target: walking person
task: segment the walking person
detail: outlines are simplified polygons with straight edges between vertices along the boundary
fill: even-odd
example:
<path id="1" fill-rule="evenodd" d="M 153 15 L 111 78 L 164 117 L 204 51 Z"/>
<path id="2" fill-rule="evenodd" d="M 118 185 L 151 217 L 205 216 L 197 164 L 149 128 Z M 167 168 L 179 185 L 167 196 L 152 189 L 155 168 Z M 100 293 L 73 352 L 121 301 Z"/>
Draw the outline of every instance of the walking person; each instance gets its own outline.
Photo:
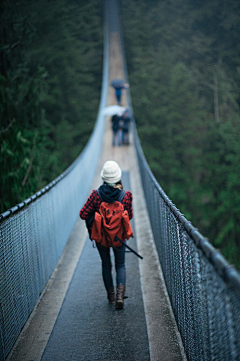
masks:
<path id="1" fill-rule="evenodd" d="M 97 190 L 93 190 L 80 212 L 80 218 L 86 221 L 92 219 L 94 214 L 95 220 L 99 217 L 102 221 L 101 207 L 107 204 L 111 209 L 111 206 L 121 206 L 124 210 L 124 214 L 130 226 L 129 220 L 133 217 L 132 200 L 132 192 L 124 190 L 121 179 L 122 173 L 121 169 L 115 161 L 110 160 L 105 163 L 101 172 L 103 183 Z M 111 242 L 110 237 L 103 237 L 101 241 L 96 243 L 97 247 L 102 263 L 102 274 L 103 280 L 107 293 L 109 303 L 115 303 L 115 309 L 123 309 L 124 305 L 124 299 L 126 283 L 125 250 L 124 239 L 119 243 L 115 241 L 115 236 L 113 236 L 115 243 Z M 110 252 L 111 247 L 113 250 L 115 260 L 116 278 L 116 293 L 115 295 L 112 273 L 112 266 Z M 93 234 L 94 222 L 92 228 L 92 230 L 90 225 L 90 233 Z M 132 237 L 132 229 L 128 236 L 127 240 L 131 234 Z"/>
<path id="2" fill-rule="evenodd" d="M 115 94 L 116 100 L 118 105 L 121 105 L 121 102 L 122 90 L 125 89 L 129 88 L 129 84 L 128 83 L 124 83 L 121 79 L 114 79 L 111 83 L 112 86 L 115 90 Z"/>
<path id="3" fill-rule="evenodd" d="M 122 91 L 123 89 L 127 89 L 129 87 L 128 84 L 124 84 L 124 85 L 120 87 L 116 87 L 115 90 L 115 95 L 117 102 L 118 105 L 121 105 L 121 101 Z"/>
<path id="4" fill-rule="evenodd" d="M 111 120 L 112 122 L 112 129 L 113 133 L 112 142 L 112 146 L 121 146 L 122 142 L 122 125 L 121 116 L 119 115 L 113 115 Z"/>

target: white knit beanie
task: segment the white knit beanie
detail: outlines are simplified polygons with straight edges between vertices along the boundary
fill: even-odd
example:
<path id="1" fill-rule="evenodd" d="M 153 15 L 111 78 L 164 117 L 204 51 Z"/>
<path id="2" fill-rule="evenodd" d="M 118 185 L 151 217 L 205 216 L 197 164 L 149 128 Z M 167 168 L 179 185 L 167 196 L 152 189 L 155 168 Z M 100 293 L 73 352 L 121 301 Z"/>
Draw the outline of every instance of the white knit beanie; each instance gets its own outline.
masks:
<path id="1" fill-rule="evenodd" d="M 101 172 L 101 176 L 104 182 L 112 184 L 116 184 L 121 178 L 122 173 L 121 169 L 118 164 L 114 161 L 107 161 L 104 165 L 102 170 Z"/>

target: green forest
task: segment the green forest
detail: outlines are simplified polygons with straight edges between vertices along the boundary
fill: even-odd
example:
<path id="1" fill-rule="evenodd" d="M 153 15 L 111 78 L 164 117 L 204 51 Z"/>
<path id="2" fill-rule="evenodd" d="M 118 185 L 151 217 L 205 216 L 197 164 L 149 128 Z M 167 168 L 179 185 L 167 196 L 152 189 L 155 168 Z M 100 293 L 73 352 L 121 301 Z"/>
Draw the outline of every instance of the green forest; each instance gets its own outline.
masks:
<path id="1" fill-rule="evenodd" d="M 82 0 L 62 0 L 54 1 L 2 0 L 0 4 L 0 65 L 1 69 L 0 82 L 0 140 L 1 148 L 0 171 L 1 177 L 0 200 L 0 209 L 1 213 L 30 196 L 49 183 L 64 171 L 75 159 L 80 153 L 89 138 L 96 120 L 100 97 L 102 77 L 103 53 L 103 4 L 97 0 L 86 1 Z"/>
<path id="2" fill-rule="evenodd" d="M 142 146 L 148 162 L 159 183 L 170 198 L 199 231 L 233 263 L 240 269 L 240 146 L 239 138 L 240 130 L 240 26 L 240 4 L 238 0 L 200 0 L 119 0 L 123 26 L 126 55 L 134 114 Z M 0 171 L 1 175 L 0 208 L 1 213 L 25 199 L 49 183 L 68 167 L 80 153 L 89 138 L 95 122 L 99 105 L 102 76 L 103 44 L 103 0 L 60 0 L 56 1 L 44 0 L 2 0 L 0 4 L 0 68 L 0 142 L 1 148 Z"/>
<path id="3" fill-rule="evenodd" d="M 236 0 L 221 1 L 191 0 L 121 0 L 121 7 L 127 60 L 134 114 L 143 150 L 149 164 L 159 183 L 172 201 L 203 235 L 216 247 L 222 251 L 226 258 L 240 269 L 240 110 L 240 2 Z"/>

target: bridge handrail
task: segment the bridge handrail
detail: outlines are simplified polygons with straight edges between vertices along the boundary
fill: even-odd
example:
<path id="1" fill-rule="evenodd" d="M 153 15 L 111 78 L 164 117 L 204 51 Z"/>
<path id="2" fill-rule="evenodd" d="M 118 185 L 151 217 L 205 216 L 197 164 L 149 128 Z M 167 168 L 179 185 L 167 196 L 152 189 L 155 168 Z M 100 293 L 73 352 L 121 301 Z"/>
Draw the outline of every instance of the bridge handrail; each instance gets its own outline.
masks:
<path id="1" fill-rule="evenodd" d="M 186 218 L 173 203 L 166 194 L 156 180 L 144 156 L 138 135 L 135 120 L 133 120 L 133 126 L 134 139 L 145 197 L 155 242 L 168 293 L 174 314 L 181 336 L 187 359 L 202 361 L 220 361 L 224 360 L 233 361 L 240 360 L 240 276 L 236 268 L 225 259 L 219 250 L 215 249 L 205 237 Z"/>
<path id="2" fill-rule="evenodd" d="M 198 230 L 197 228 L 192 225 L 180 211 L 167 195 L 157 181 L 150 168 L 148 164 L 145 156 L 143 152 L 137 130 L 136 123 L 133 116 L 133 124 L 134 140 L 138 156 L 150 178 L 157 189 L 160 195 L 164 200 L 168 206 L 183 225 L 190 236 L 193 240 L 196 246 L 201 249 L 204 254 L 223 278 L 228 285 L 234 287 L 240 296 L 240 275 L 236 268 L 227 261 L 220 251 L 215 248 Z M 119 23 L 120 31 L 120 35 L 123 58 L 124 73 L 125 81 L 128 82 L 128 73 L 127 68 L 126 53 L 124 50 L 124 45 L 123 32 L 121 22 Z M 130 91 L 130 87 L 126 91 L 128 100 L 128 104 L 133 114 L 133 110 Z"/>
<path id="3" fill-rule="evenodd" d="M 21 210 L 26 206 L 35 201 L 40 197 L 49 191 L 59 182 L 71 172 L 79 163 L 88 151 L 94 141 L 94 137 L 103 138 L 104 124 L 103 125 L 104 118 L 101 113 L 102 109 L 106 106 L 107 101 L 108 81 L 108 66 L 109 62 L 108 37 L 108 20 L 105 15 L 104 23 L 105 21 L 104 40 L 104 55 L 103 70 L 102 89 L 100 103 L 96 123 L 93 131 L 86 145 L 80 154 L 70 166 L 66 170 L 47 185 L 25 200 L 7 210 L 0 215 L 0 223 L 7 218 L 12 215 Z M 96 155 L 96 161 L 92 168 L 92 180 L 95 173 L 98 158 Z M 97 149 L 100 150 L 101 146 Z M 97 156 L 98 152 L 97 150 L 96 154 Z"/>
<path id="4" fill-rule="evenodd" d="M 134 140 L 138 156 L 140 161 L 144 166 L 145 170 L 149 175 L 153 183 L 158 190 L 159 194 L 168 206 L 183 225 L 197 247 L 202 250 L 202 251 L 207 258 L 213 265 L 220 275 L 229 286 L 234 287 L 240 296 L 240 275 L 234 266 L 229 263 L 219 250 L 218 250 L 210 243 L 206 237 L 204 237 L 180 211 L 167 195 L 157 181 L 150 168 L 148 164 L 145 156 L 143 152 L 137 130 L 136 123 L 133 116 L 133 124 Z M 126 55 L 123 55 L 124 61 L 123 60 L 124 72 L 124 76 L 127 83 L 128 81 L 128 75 L 127 66 Z M 120 36 L 121 40 L 122 54 L 127 54 L 124 50 L 124 42 L 121 21 L 119 25 L 120 29 Z M 133 115 L 133 110 L 131 98 L 130 89 L 129 88 L 125 91 L 127 92 L 128 103 Z"/>
<path id="5" fill-rule="evenodd" d="M 9 353 L 21 331 L 28 319 L 59 260 L 76 223 L 79 211 L 86 200 L 94 177 L 101 150 L 106 118 L 102 114 L 102 109 L 107 105 L 109 52 L 108 45 L 108 18 L 104 20 L 104 55 L 103 68 L 102 91 L 98 115 L 93 132 L 86 146 L 79 156 L 65 171 L 49 184 L 35 194 L 0 215 L 0 350 L 0 361 L 4 361 Z"/>
<path id="6" fill-rule="evenodd" d="M 224 360 L 235 361 L 240 359 L 240 276 L 236 268 L 225 259 L 219 250 L 215 249 L 206 238 L 201 235 L 179 210 L 168 197 L 156 180 L 144 156 L 138 136 L 134 120 L 133 127 L 134 139 L 145 197 L 151 225 L 158 254 L 172 308 L 181 336 L 187 359 L 202 361 L 220 361 Z"/>
<path id="7" fill-rule="evenodd" d="M 144 167 L 144 171 L 147 172 L 149 177 L 156 188 L 159 194 L 172 212 L 182 224 L 185 228 L 187 232 L 194 242 L 197 247 L 202 250 L 203 253 L 206 257 L 213 265 L 219 274 L 227 284 L 231 287 L 233 287 L 240 297 L 240 275 L 236 268 L 228 262 L 221 252 L 214 247 L 198 230 L 197 228 L 193 226 L 170 199 L 166 194 L 162 188 L 157 181 L 150 168 L 144 155 L 138 135 L 136 126 L 135 121 L 133 126 L 134 130 L 134 138 L 137 151 L 139 158 L 142 163 Z"/>
<path id="8" fill-rule="evenodd" d="M 219 274 L 229 286 L 234 288 L 240 297 L 240 275 L 234 266 L 229 263 L 219 250 L 218 250 L 209 242 L 207 238 L 200 233 L 197 228 L 192 225 L 169 198 L 164 191 L 157 181 L 152 172 L 148 164 L 142 149 L 137 130 L 136 123 L 133 116 L 133 124 L 134 140 L 139 160 L 144 166 L 144 171 L 147 172 L 152 181 L 154 185 L 158 190 L 159 194 L 174 214 L 184 226 L 187 232 L 194 242 L 197 247 L 202 250 L 203 253 L 207 258 L 213 265 Z M 119 25 L 120 29 L 120 33 L 122 52 L 124 60 L 123 63 L 124 69 L 124 73 L 125 81 L 128 82 L 128 73 L 127 68 L 126 53 L 124 50 L 124 43 L 122 27 L 120 21 Z M 128 103 L 133 115 L 133 111 L 130 90 L 129 87 L 126 91 L 128 100 Z"/>
<path id="9" fill-rule="evenodd" d="M 138 135 L 134 118 L 132 125 L 136 150 L 143 188 L 154 238 L 169 297 L 178 328 L 180 332 L 187 359 L 202 361 L 236 361 L 240 359 L 240 276 L 236 268 L 225 259 L 219 250 L 215 249 L 210 243 L 186 218 L 169 198 L 158 183 L 147 162 L 142 149 Z M 132 111 L 130 89 L 127 89 L 128 105 Z M 126 58 L 124 62 L 125 80 L 128 81 Z M 122 36 L 122 54 L 126 54 L 124 50 L 124 42 Z"/>

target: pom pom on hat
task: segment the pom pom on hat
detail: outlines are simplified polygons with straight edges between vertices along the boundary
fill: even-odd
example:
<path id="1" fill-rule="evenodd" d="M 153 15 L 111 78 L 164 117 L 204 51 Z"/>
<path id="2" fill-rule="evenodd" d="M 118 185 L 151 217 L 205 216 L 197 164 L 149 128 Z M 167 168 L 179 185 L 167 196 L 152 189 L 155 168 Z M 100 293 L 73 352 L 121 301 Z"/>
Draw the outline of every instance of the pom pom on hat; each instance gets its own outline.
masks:
<path id="1" fill-rule="evenodd" d="M 113 184 L 119 182 L 117 181 L 121 180 L 122 173 L 121 169 L 118 164 L 114 161 L 107 161 L 104 165 L 101 172 L 101 176 L 104 182 Z"/>

